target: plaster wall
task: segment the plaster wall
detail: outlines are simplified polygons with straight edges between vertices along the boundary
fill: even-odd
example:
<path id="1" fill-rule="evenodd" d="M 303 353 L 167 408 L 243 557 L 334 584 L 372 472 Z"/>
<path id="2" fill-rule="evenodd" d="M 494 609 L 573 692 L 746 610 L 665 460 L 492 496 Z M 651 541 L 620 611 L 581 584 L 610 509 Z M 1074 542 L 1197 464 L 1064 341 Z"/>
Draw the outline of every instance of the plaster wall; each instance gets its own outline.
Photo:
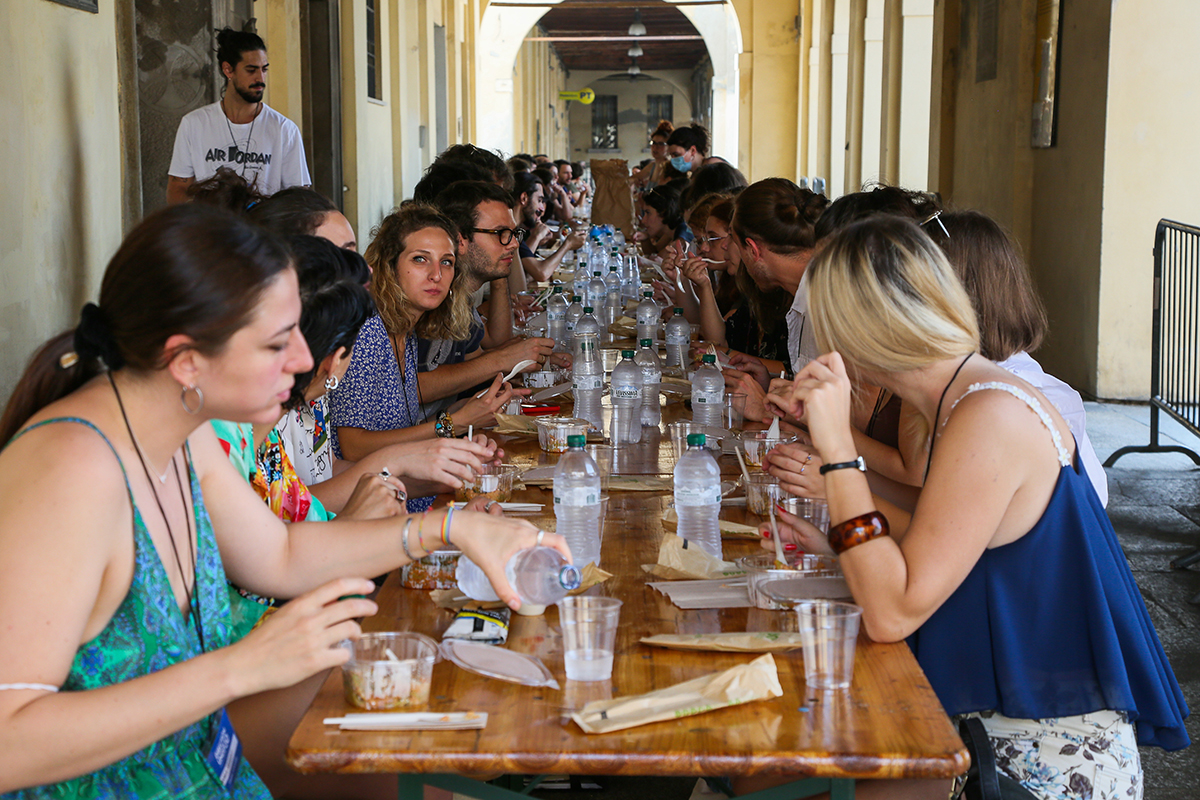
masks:
<path id="1" fill-rule="evenodd" d="M 122 239 L 122 146 L 119 113 L 120 91 L 117 78 L 117 40 L 113 4 L 101 1 L 98 15 L 49 2 L 13 2 L 0 7 L 0 67 L 6 79 L 0 83 L 0 108 L 5 109 L 5 124 L 0 127 L 0 149 L 10 154 L 0 200 L 0 397 L 6 401 L 33 350 L 46 339 L 76 322 L 81 305 L 95 296 L 103 270 Z"/>
<path id="2" fill-rule="evenodd" d="M 650 157 L 648 145 L 649 131 L 659 121 L 647 119 L 647 95 L 671 94 L 673 98 L 673 123 L 677 126 L 690 124 L 693 112 L 687 88 L 690 82 L 690 73 L 682 70 L 669 71 L 642 73 L 654 79 L 632 81 L 626 76 L 608 77 L 613 74 L 606 72 L 578 71 L 572 72 L 568 84 L 570 91 L 590 86 L 598 95 L 616 95 L 618 112 L 618 140 L 619 152 L 590 151 L 592 126 L 592 107 L 572 101 L 569 108 L 570 160 L 606 159 L 617 158 L 627 160 L 631 169 L 641 161 Z"/>
<path id="3" fill-rule="evenodd" d="M 1152 287 L 1152 249 L 1155 226 L 1160 217 L 1200 225 L 1200 197 L 1195 190 L 1195 177 L 1200 171 L 1200 153 L 1194 145 L 1200 121 L 1195 70 L 1197 33 L 1200 29 L 1200 5 L 1191 0 L 1160 0 L 1154 4 L 1112 3 L 1107 82 L 1106 144 L 1103 178 L 1102 228 L 1095 393 L 1104 398 L 1144 398 L 1148 396 L 1151 339 Z"/>

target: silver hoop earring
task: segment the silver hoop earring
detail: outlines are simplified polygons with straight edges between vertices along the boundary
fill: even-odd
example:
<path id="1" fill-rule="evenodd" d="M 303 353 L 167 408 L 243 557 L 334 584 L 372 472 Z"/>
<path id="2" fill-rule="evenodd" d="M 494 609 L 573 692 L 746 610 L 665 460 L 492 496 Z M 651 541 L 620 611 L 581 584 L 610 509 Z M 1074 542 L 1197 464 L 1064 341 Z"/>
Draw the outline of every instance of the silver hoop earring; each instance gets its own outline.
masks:
<path id="1" fill-rule="evenodd" d="M 339 384 L 339 380 L 337 376 L 331 375 L 325 379 L 324 386 L 327 391 L 335 390 Z"/>
<path id="2" fill-rule="evenodd" d="M 183 388 L 181 392 L 180 398 L 182 406 L 188 414 L 194 415 L 200 412 L 204 406 L 204 396 L 202 390 L 194 384 Z M 191 407 L 188 402 L 188 392 L 195 392 L 197 399 L 195 408 Z"/>

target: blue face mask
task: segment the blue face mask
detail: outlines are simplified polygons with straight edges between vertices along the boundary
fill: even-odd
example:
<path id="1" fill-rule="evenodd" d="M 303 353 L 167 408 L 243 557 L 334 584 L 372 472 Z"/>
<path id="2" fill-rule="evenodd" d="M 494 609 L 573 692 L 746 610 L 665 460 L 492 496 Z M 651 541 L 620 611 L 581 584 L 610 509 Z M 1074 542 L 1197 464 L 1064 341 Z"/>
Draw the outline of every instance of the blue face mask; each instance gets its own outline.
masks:
<path id="1" fill-rule="evenodd" d="M 677 156 L 670 159 L 671 166 L 678 171 L 683 172 L 687 172 L 691 169 L 691 163 L 682 156 Z"/>

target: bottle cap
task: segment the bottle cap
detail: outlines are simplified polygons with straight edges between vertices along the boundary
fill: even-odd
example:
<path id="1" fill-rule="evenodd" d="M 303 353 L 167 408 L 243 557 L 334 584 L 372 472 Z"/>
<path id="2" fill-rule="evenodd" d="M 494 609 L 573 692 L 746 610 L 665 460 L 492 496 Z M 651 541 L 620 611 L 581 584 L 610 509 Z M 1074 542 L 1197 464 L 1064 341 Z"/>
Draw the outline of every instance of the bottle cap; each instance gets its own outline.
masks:
<path id="1" fill-rule="evenodd" d="M 649 291 L 644 291 L 643 293 L 643 297 L 650 298 L 654 297 L 653 296 L 653 292 Z"/>
<path id="2" fill-rule="evenodd" d="M 623 359 L 632 359 L 634 356 L 634 350 L 622 350 L 621 353 Z"/>
<path id="3" fill-rule="evenodd" d="M 684 310 L 680 307 L 675 307 L 674 310 L 674 316 L 682 316 L 684 312 Z"/>
<path id="4" fill-rule="evenodd" d="M 573 294 L 572 297 L 573 302 L 578 302 L 582 301 L 583 298 L 579 295 L 577 294 Z"/>
<path id="5" fill-rule="evenodd" d="M 581 586 L 581 574 L 579 569 L 573 565 L 564 565 L 560 571 L 559 580 L 561 586 L 568 591 L 573 591 Z"/>
<path id="6" fill-rule="evenodd" d="M 587 314 L 592 314 L 594 309 L 590 306 L 585 306 L 584 309 L 584 313 Z"/>
<path id="7" fill-rule="evenodd" d="M 706 445 L 706 434 L 702 433 L 692 433 L 687 435 L 687 444 L 689 447 L 698 446 L 702 447 Z"/>
<path id="8" fill-rule="evenodd" d="M 563 289 L 564 288 L 560 285 L 555 285 L 553 288 L 552 293 L 554 294 L 558 294 L 562 293 Z"/>
<path id="9" fill-rule="evenodd" d="M 704 354 L 702 357 L 702 363 L 707 364 L 715 364 L 716 360 L 716 356 L 713 354 Z"/>
<path id="10" fill-rule="evenodd" d="M 567 443 L 569 448 L 573 448 L 577 447 L 581 448 L 586 445 L 586 435 L 572 434 L 567 437 Z"/>
<path id="11" fill-rule="evenodd" d="M 650 339 L 647 338 L 639 340 L 640 347 L 647 348 L 652 346 L 654 342 Z"/>

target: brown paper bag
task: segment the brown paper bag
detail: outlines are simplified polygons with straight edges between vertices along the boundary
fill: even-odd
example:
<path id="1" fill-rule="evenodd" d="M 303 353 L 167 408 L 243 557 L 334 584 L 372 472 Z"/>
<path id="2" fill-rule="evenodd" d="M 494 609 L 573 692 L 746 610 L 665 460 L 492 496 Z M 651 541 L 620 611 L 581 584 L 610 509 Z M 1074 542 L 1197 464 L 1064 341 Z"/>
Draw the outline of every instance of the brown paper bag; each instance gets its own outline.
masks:
<path id="1" fill-rule="evenodd" d="M 538 436 L 538 430 L 535 420 L 531 417 L 523 415 L 515 415 L 496 413 L 496 425 L 490 432 L 495 433 Z"/>
<path id="2" fill-rule="evenodd" d="M 773 656 L 765 654 L 748 663 L 643 695 L 591 702 L 571 717 L 586 733 L 606 733 L 660 721 L 677 719 L 751 701 L 779 697 L 783 694 Z"/>
<path id="3" fill-rule="evenodd" d="M 799 633 L 772 631 L 768 632 L 726 632 L 711 634 L 661 634 L 640 638 L 643 644 L 671 649 L 688 650 L 699 650 L 723 652 L 784 652 L 800 648 L 802 643 Z"/>
<path id="4" fill-rule="evenodd" d="M 623 159 L 591 159 L 590 168 L 596 187 L 592 203 L 591 222 L 596 225 L 611 224 L 622 231 L 627 241 L 632 241 L 634 232 L 634 213 L 631 188 L 628 180 L 629 176 L 628 162 Z"/>
<path id="5" fill-rule="evenodd" d="M 735 564 L 717 559 L 705 552 L 697 546 L 689 546 L 688 542 L 678 535 L 668 533 L 663 536 L 659 551 L 658 562 L 653 565 L 642 564 L 643 570 L 654 576 L 667 580 L 675 580 L 716 579 L 742 576 L 746 573 Z"/>

